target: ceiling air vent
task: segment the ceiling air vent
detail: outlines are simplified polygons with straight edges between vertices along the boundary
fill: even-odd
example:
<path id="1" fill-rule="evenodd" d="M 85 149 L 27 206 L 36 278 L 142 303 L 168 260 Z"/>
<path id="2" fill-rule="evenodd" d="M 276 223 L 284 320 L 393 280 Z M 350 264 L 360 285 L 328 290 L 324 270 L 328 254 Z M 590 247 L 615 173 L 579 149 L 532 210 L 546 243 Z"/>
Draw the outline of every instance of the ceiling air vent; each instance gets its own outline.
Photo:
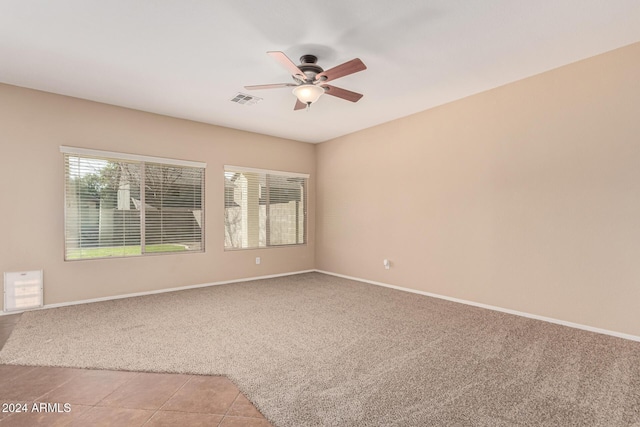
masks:
<path id="1" fill-rule="evenodd" d="M 249 105 L 253 105 L 257 103 L 262 100 L 262 98 L 238 92 L 232 99 L 231 97 L 231 101 L 240 104 Z"/>

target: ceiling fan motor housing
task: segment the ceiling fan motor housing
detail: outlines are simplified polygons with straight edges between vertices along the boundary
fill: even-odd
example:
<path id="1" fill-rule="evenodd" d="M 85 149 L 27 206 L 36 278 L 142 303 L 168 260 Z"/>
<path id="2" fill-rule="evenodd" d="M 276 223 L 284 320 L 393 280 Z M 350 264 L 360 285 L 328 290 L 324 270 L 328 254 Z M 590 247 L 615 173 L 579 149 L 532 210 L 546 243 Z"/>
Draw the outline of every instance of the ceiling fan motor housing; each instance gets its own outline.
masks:
<path id="1" fill-rule="evenodd" d="M 317 57 L 314 55 L 308 54 L 300 57 L 301 64 L 297 67 L 306 74 L 307 79 L 313 81 L 316 75 L 323 72 L 323 68 L 317 65 Z"/>

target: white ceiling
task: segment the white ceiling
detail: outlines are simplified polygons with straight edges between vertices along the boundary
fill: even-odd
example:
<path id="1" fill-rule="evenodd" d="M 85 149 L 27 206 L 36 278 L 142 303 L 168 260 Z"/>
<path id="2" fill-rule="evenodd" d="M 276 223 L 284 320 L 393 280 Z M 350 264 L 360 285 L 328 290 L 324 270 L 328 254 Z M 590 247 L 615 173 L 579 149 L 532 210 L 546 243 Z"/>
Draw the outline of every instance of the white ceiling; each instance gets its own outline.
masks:
<path id="1" fill-rule="evenodd" d="M 640 41 L 640 0 L 402 0 L 359 0 L 318 2 L 277 0 L 55 0 L 0 0 L 0 82 L 98 101 L 161 114 L 309 142 L 320 142 L 382 123 L 635 42 Z M 296 63 L 302 54 L 315 54 L 325 70 L 359 56 L 369 69 L 331 83 L 365 95 L 357 104 L 325 95 L 307 111 L 293 111 L 295 99 L 289 88 L 250 92 L 265 99 L 254 106 L 231 104 L 230 99 L 246 85 L 291 82 L 288 72 L 265 52 L 281 49 Z"/>

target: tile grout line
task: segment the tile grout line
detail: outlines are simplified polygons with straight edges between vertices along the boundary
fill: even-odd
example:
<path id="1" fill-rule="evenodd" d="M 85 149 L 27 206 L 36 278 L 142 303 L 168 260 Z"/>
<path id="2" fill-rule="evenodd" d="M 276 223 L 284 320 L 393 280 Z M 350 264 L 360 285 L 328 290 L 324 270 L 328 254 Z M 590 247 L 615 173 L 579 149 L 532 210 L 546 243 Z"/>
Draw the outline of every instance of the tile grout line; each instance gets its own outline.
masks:
<path id="1" fill-rule="evenodd" d="M 134 372 L 135 375 L 134 375 L 129 379 L 124 382 L 119 386 L 114 389 L 111 393 L 109 393 L 93 405 L 89 405 L 92 407 L 109 407 L 100 405 L 99 404 L 110 396 L 122 387 L 140 375 L 141 372 Z M 109 371 L 118 372 L 133 372 L 131 371 L 115 371 L 111 370 Z M 128 408 L 123 408 L 126 409 Z"/>
<path id="2" fill-rule="evenodd" d="M 135 375 L 126 381 L 94 405 L 90 407 L 95 407 L 119 409 L 133 409 L 138 410 L 135 408 L 128 408 L 121 406 L 113 406 L 115 407 L 107 406 L 98 406 L 99 403 L 103 401 L 108 397 L 124 386 L 138 376 L 144 372 L 135 372 Z M 190 375 L 180 387 L 164 402 L 156 409 L 154 410 L 149 409 L 148 411 L 153 411 L 149 417 L 144 422 L 141 427 L 149 423 L 156 414 L 166 403 L 169 400 L 181 389 L 190 381 L 193 376 L 194 375 Z"/>
<path id="3" fill-rule="evenodd" d="M 34 399 L 34 403 L 37 402 L 43 397 L 66 384 L 74 379 L 75 378 L 69 378 L 69 379 L 60 384 L 56 387 L 47 391 L 47 392 L 41 395 Z M 57 367 L 53 367 L 39 366 L 35 368 L 39 368 L 48 369 L 54 368 L 67 369 L 81 369 L 79 368 L 73 368 Z"/>
<path id="4" fill-rule="evenodd" d="M 158 411 L 159 410 L 155 410 L 140 426 L 141 427 L 148 424 Z"/>
<path id="5" fill-rule="evenodd" d="M 1 419 L 0 420 L 0 424 L 1 424 L 8 419 L 12 417 L 14 417 L 15 420 L 17 415 L 17 414 L 21 414 L 21 412 L 14 412 L 5 417 Z M 33 401 L 25 402 L 21 402 L 19 401 L 15 403 L 24 403 L 29 405 L 29 407 L 34 403 Z"/>
<path id="6" fill-rule="evenodd" d="M 140 372 L 133 372 L 135 373 L 132 377 L 125 381 L 119 386 L 110 393 L 105 396 L 93 405 L 87 405 L 91 407 L 87 411 L 87 413 L 91 411 L 91 409 L 96 408 L 119 409 L 133 409 L 131 408 L 127 408 L 120 406 L 111 407 L 109 406 L 99 406 L 99 403 L 105 400 L 106 398 L 114 393 L 122 387 L 134 379 L 142 373 Z M 140 427 L 147 423 L 155 414 L 154 412 Z M 133 371 L 120 371 L 108 370 L 114 372 L 131 372 Z"/>
<path id="7" fill-rule="evenodd" d="M 172 398 L 194 378 L 194 375 L 189 375 L 189 376 L 185 382 L 179 387 L 164 401 L 153 413 L 146 422 L 142 424 L 142 426 L 146 425 L 156 414 L 158 412 L 162 410 L 162 409 L 167 403 Z"/>
<path id="8" fill-rule="evenodd" d="M 37 368 L 38 368 L 38 366 L 20 365 L 3 365 L 6 366 L 17 366 L 15 367 L 23 366 L 27 366 L 33 369 L 27 370 L 26 371 L 13 378 L 12 377 L 11 384 L 12 384 L 18 379 L 23 376 L 27 374 Z"/>
<path id="9" fill-rule="evenodd" d="M 241 392 L 238 388 L 238 393 L 225 412 L 222 417 L 222 418 L 218 424 L 218 427 L 220 427 L 220 426 L 226 417 L 228 413 L 233 406 L 234 404 L 237 400 L 241 393 Z M 235 382 L 234 385 L 235 387 Z"/>

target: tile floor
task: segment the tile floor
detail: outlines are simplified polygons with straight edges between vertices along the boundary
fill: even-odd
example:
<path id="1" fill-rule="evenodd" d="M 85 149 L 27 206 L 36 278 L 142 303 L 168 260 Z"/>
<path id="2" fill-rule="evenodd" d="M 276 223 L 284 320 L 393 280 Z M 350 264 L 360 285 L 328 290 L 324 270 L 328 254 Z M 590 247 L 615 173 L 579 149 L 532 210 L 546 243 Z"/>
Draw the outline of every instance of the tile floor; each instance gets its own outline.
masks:
<path id="1" fill-rule="evenodd" d="M 0 426 L 143 426 L 147 427 L 172 426 L 266 427 L 272 426 L 231 381 L 224 377 L 97 370 L 0 365 Z M 8 338 L 20 315 L 0 316 L 0 349 Z M 17 412 L 25 407 L 27 412 Z"/>

